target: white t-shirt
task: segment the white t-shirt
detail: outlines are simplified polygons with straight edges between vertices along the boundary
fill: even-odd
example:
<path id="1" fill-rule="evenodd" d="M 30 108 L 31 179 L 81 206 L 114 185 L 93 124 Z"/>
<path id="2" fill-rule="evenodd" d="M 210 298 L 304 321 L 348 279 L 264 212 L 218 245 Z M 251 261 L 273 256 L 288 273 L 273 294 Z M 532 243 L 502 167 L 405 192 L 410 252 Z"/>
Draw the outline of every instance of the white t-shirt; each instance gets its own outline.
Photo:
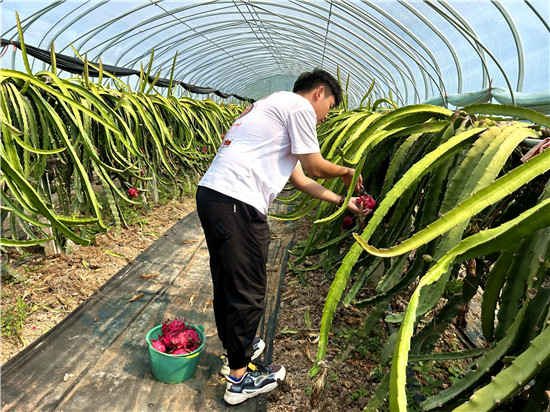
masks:
<path id="1" fill-rule="evenodd" d="M 316 114 L 309 100 L 292 92 L 279 91 L 249 106 L 233 124 L 227 133 L 217 154 L 208 170 L 198 184 L 207 187 L 248 204 L 265 214 L 268 214 L 268 207 L 285 185 L 298 161 L 298 154 L 308 154 L 320 151 L 316 130 Z"/>

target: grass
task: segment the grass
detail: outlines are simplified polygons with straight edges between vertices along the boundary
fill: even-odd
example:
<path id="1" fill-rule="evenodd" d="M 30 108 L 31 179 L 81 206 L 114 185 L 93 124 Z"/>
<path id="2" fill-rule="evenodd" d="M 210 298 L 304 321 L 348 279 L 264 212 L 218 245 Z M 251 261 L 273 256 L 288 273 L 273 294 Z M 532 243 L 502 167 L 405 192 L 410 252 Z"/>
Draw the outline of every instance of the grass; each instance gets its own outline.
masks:
<path id="1" fill-rule="evenodd" d="M 22 297 L 18 296 L 16 305 L 6 307 L 2 305 L 1 331 L 1 335 L 5 337 L 22 339 L 21 335 L 23 325 L 29 315 L 38 309 L 37 305 L 24 302 Z M 3 293 L 2 296 L 3 299 L 8 296 Z"/>

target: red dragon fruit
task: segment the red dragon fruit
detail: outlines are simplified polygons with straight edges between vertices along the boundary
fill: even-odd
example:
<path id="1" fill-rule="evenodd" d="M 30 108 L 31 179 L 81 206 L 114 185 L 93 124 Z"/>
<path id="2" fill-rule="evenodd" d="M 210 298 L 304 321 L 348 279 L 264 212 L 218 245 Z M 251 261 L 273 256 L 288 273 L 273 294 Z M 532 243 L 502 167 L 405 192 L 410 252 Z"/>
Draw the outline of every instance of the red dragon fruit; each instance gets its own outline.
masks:
<path id="1" fill-rule="evenodd" d="M 129 196 L 134 198 L 139 196 L 139 194 L 138 190 L 134 188 L 130 188 L 128 191 Z"/>
<path id="2" fill-rule="evenodd" d="M 363 209 L 369 209 L 373 210 L 376 205 L 376 202 L 370 196 L 366 195 L 362 196 L 359 196 L 356 201 L 356 205 L 361 208 L 361 204 Z"/>
<path id="3" fill-rule="evenodd" d="M 175 350 L 172 353 L 172 355 L 178 355 L 190 353 L 191 352 L 187 349 L 180 348 Z"/>
<path id="4" fill-rule="evenodd" d="M 160 352 L 166 353 L 166 348 L 164 344 L 163 345 L 160 341 L 154 340 L 152 340 L 152 344 L 153 348 Z"/>

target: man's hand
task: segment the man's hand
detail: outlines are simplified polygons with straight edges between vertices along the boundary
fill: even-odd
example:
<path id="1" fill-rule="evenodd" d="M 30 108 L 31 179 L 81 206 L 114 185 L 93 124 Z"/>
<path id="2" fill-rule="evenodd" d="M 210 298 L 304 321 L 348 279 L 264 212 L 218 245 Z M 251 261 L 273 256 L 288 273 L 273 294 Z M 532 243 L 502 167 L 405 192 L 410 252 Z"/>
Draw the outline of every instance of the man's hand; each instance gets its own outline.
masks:
<path id="1" fill-rule="evenodd" d="M 345 196 L 341 196 L 331 191 L 305 175 L 301 166 L 298 162 L 290 177 L 290 181 L 295 188 L 315 198 L 325 201 L 340 205 L 339 199 L 341 203 L 345 198 Z M 360 213 L 360 209 L 357 205 L 359 198 L 357 197 L 352 197 L 345 208 L 354 215 Z M 348 169 L 351 171 L 349 175 L 347 173 L 348 181 L 348 185 L 350 184 L 354 173 L 353 169 Z M 358 186 L 360 186 L 362 180 L 360 175 L 359 177 Z"/>
<path id="2" fill-rule="evenodd" d="M 341 177 L 342 180 L 344 184 L 348 187 L 350 186 L 354 176 L 355 170 L 350 168 L 346 168 L 348 169 L 346 174 L 342 176 Z M 362 184 L 362 177 L 360 174 L 354 188 L 357 193 L 360 193 L 360 188 Z"/>
<path id="3" fill-rule="evenodd" d="M 354 214 L 358 214 L 360 211 L 360 210 L 357 205 L 358 197 L 352 197 L 349 202 L 346 209 L 350 212 Z"/>

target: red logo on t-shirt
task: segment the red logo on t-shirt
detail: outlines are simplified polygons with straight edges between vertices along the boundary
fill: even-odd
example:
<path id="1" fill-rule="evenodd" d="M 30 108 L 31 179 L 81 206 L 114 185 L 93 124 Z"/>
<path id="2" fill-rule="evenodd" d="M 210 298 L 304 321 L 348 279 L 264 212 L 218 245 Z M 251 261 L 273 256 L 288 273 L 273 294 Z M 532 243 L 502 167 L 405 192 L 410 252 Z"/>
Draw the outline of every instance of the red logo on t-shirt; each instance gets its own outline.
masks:
<path id="1" fill-rule="evenodd" d="M 255 106 L 255 104 L 253 104 L 249 106 L 245 109 L 243 111 L 239 117 L 237 118 L 239 119 L 249 113 Z"/>

